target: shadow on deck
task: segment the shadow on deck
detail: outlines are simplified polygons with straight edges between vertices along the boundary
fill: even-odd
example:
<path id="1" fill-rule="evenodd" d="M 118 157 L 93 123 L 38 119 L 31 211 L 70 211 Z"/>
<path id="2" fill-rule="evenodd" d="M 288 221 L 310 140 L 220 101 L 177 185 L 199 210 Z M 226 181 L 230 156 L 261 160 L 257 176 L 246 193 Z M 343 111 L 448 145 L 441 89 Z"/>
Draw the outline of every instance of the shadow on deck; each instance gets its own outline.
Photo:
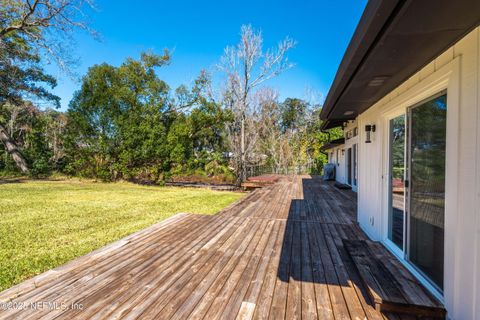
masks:
<path id="1" fill-rule="evenodd" d="M 332 301 L 341 301 L 336 305 L 332 304 L 332 311 L 328 310 L 322 317 L 339 316 L 351 316 L 357 312 L 361 315 L 361 307 L 365 311 L 371 304 L 377 311 L 394 312 L 423 317 L 445 318 L 446 313 L 444 307 L 410 274 L 408 270 L 379 243 L 370 241 L 357 225 L 356 218 L 356 193 L 349 190 L 338 190 L 331 184 L 315 178 L 302 178 L 302 193 L 296 195 L 301 199 L 292 198 L 288 214 L 285 234 L 277 276 L 295 289 L 296 285 L 304 290 L 328 295 Z M 360 305 L 352 303 L 357 297 Z"/>

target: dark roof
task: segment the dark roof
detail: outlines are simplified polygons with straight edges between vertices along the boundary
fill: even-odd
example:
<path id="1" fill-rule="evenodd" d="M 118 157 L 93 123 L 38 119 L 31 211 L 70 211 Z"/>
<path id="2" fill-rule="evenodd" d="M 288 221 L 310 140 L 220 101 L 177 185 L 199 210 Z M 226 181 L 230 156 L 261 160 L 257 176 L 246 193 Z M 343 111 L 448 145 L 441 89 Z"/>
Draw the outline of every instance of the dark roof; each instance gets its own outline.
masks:
<path id="1" fill-rule="evenodd" d="M 354 119 L 360 114 L 402 83 L 480 24 L 480 0 L 392 0 L 388 1 L 370 0 L 368 3 L 344 56 L 327 97 L 320 116 L 325 121 L 322 128 L 326 129 L 338 126 L 345 121 Z M 347 111 L 354 112 L 349 115 Z"/>
<path id="2" fill-rule="evenodd" d="M 323 145 L 320 149 L 321 151 L 325 151 L 329 149 L 333 148 L 337 146 L 342 145 L 345 143 L 345 138 L 340 138 L 331 141 Z"/>

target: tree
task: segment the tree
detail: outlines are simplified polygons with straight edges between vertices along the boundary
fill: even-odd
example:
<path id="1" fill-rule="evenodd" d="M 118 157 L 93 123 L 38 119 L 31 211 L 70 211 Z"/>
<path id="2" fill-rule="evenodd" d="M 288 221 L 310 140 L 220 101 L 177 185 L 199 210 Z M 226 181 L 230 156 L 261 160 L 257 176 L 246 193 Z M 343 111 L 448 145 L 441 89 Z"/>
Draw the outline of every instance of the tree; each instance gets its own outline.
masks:
<path id="1" fill-rule="evenodd" d="M 288 157 L 288 165 L 296 168 L 303 166 L 308 166 L 310 162 L 310 156 L 307 151 L 308 146 L 305 144 L 307 125 L 307 119 L 311 111 L 310 106 L 306 101 L 296 98 L 288 98 L 281 104 L 282 115 L 281 129 L 288 143 L 289 150 Z"/>
<path id="2" fill-rule="evenodd" d="M 296 98 L 287 98 L 282 104 L 282 132 L 293 131 L 298 130 L 305 126 L 306 119 L 309 109 L 309 105 L 306 101 Z"/>
<path id="3" fill-rule="evenodd" d="M 63 135 L 65 130 L 66 120 L 63 113 L 50 109 L 43 111 L 32 103 L 27 102 L 21 105 L 5 104 L 0 107 L 0 114 L 3 117 L 4 129 L 8 138 L 15 142 L 15 147 L 22 149 L 22 158 L 28 168 L 31 175 L 37 176 L 46 174 L 53 169 L 60 169 L 63 165 Z M 8 150 L 5 143 L 0 146 L 0 152 L 2 160 L 0 164 L 0 170 L 5 171 L 14 171 L 10 164 L 10 159 L 14 161 L 18 168 L 18 160 L 15 159 L 15 154 Z"/>
<path id="4" fill-rule="evenodd" d="M 168 85 L 158 77 L 157 70 L 170 62 L 169 52 L 162 55 L 145 53 L 137 60 L 129 58 L 119 67 L 104 64 L 91 67 L 83 79 L 81 89 L 75 93 L 68 110 L 67 138 L 65 144 L 67 163 L 67 172 L 79 175 L 109 180 L 123 179 L 146 182 L 161 182 L 173 176 L 204 174 L 208 168 L 209 175 L 231 176 L 225 160 L 225 123 L 231 121 L 231 114 L 214 101 L 210 94 L 210 76 L 205 72 L 201 72 L 191 88 L 182 85 L 172 93 Z"/>
<path id="5" fill-rule="evenodd" d="M 29 172 L 28 164 L 17 143 L 9 133 L 5 127 L 8 116 L 5 112 L 9 107 L 15 106 L 21 108 L 28 104 L 25 100 L 26 98 L 32 100 L 39 99 L 51 102 L 58 107 L 59 103 L 59 98 L 48 91 L 45 86 L 55 87 L 57 81 L 52 77 L 45 74 L 39 64 L 40 60 L 38 55 L 29 53 L 26 49 L 31 48 L 27 44 L 22 42 L 22 39 L 14 35 L 1 40 L 4 47 L 8 47 L 8 49 L 0 52 L 0 139 L 20 170 L 25 173 Z M 18 50 L 13 48 L 22 47 Z"/>
<path id="6" fill-rule="evenodd" d="M 156 69 L 170 62 L 169 52 L 165 52 L 162 56 L 144 52 L 139 60 L 129 58 L 119 67 L 104 64 L 91 67 L 83 79 L 81 89 L 75 93 L 69 107 L 68 155 L 70 163 L 70 170 L 81 172 L 108 180 L 113 180 L 120 177 L 129 178 L 137 174 L 136 169 L 143 170 L 145 175 L 158 174 L 158 168 L 168 170 L 167 159 L 170 153 L 165 144 L 168 128 L 176 119 L 170 103 L 168 85 L 157 76 Z"/>
<path id="7" fill-rule="evenodd" d="M 321 151 L 321 147 L 330 141 L 336 139 L 343 137 L 343 129 L 338 127 L 328 130 L 328 132 L 321 131 L 322 121 L 320 118 L 321 106 L 318 105 L 313 107 L 307 117 L 306 126 L 305 143 L 308 147 L 308 151 L 313 162 L 313 173 L 321 173 L 323 169 L 324 164 L 327 163 L 327 155 Z"/>
<path id="8" fill-rule="evenodd" d="M 234 47 L 227 47 L 220 64 L 220 69 L 224 71 L 227 77 L 227 82 L 224 94 L 224 106 L 232 111 L 234 119 L 228 128 L 234 159 L 234 164 L 237 175 L 237 184 L 246 179 L 246 164 L 255 144 L 255 128 L 248 124 L 248 119 L 252 114 L 252 101 L 255 89 L 265 82 L 277 76 L 293 66 L 286 56 L 288 51 L 295 46 L 295 42 L 288 38 L 280 42 L 276 49 L 270 49 L 263 53 L 263 38 L 261 32 L 255 30 L 249 25 L 243 25 L 241 29 L 241 41 Z"/>
<path id="9" fill-rule="evenodd" d="M 2 9 L 0 12 L 0 45 L 3 50 L 9 50 L 12 55 L 16 56 L 28 51 L 49 61 L 54 60 L 59 67 L 70 74 L 70 65 L 75 62 L 70 52 L 70 46 L 73 42 L 72 34 L 74 30 L 79 29 L 84 30 L 95 36 L 96 32 L 89 28 L 86 19 L 85 9 L 93 7 L 93 1 L 87 0 L 22 0 L 18 1 L 10 0 L 0 0 Z M 11 39 L 13 36 L 28 46 L 28 48 L 14 47 L 9 47 L 7 39 Z"/>
<path id="10" fill-rule="evenodd" d="M 68 120 L 67 116 L 64 112 L 60 112 L 49 108 L 43 112 L 45 120 L 45 139 L 48 145 L 48 148 L 52 151 L 51 161 L 55 169 L 63 169 L 64 163 L 65 152 L 64 147 L 64 137 L 66 133 L 67 126 Z"/>
<path id="11" fill-rule="evenodd" d="M 68 69 L 69 56 L 66 44 L 66 39 L 75 28 L 87 29 L 87 25 L 77 18 L 82 15 L 82 7 L 89 2 L 78 0 L 27 0 L 23 1 L 1 0 L 0 21 L 0 106 L 7 104 L 22 106 L 26 104 L 25 100 L 42 100 L 59 107 L 59 98 L 50 92 L 47 87 L 54 88 L 57 80 L 45 73 L 41 65 L 41 57 L 48 60 L 53 59 L 64 70 Z M 0 139 L 20 170 L 25 173 L 29 172 L 28 164 L 17 143 L 9 134 L 0 114 Z"/>
<path id="12" fill-rule="evenodd" d="M 27 174 L 29 170 L 28 165 L 24 157 L 18 148 L 16 143 L 8 134 L 7 130 L 0 124 L 0 139 L 3 143 L 5 147 L 7 152 L 9 153 L 16 164 L 21 171 Z"/>
<path id="13" fill-rule="evenodd" d="M 277 172 L 284 164 L 284 152 L 285 146 L 282 131 L 281 132 L 282 113 L 281 106 L 278 102 L 278 93 L 269 88 L 263 88 L 257 92 L 257 97 L 260 110 L 260 115 L 258 125 L 259 142 L 258 147 L 258 152 L 267 156 L 267 165 L 272 167 L 272 171 Z"/>
<path id="14" fill-rule="evenodd" d="M 262 165 L 270 167 L 274 173 L 290 173 L 292 169 L 307 172 L 307 168 L 312 173 L 320 173 L 327 159 L 321 150 L 322 145 L 328 142 L 329 138 L 334 139 L 342 136 L 342 130 L 337 128 L 330 130 L 330 134 L 321 131 L 321 121 L 319 115 L 322 108 L 318 105 L 314 105 L 304 100 L 296 98 L 287 98 L 281 104 L 278 100 L 278 95 L 274 90 L 263 88 L 257 92 L 260 109 L 260 118 L 256 126 L 259 134 L 259 141 L 256 152 L 267 156 Z"/>

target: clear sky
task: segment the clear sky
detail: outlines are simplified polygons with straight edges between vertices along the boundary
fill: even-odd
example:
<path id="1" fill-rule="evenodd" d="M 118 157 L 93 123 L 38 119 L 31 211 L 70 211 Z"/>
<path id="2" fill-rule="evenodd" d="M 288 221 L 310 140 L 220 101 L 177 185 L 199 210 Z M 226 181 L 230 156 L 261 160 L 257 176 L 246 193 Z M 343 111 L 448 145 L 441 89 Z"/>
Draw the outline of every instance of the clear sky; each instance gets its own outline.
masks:
<path id="1" fill-rule="evenodd" d="M 149 50 L 161 53 L 164 47 L 174 50 L 172 64 L 159 70 L 159 76 L 173 88 L 183 84 L 189 85 L 201 69 L 214 70 L 226 46 L 238 43 L 241 24 L 250 24 L 263 33 L 265 48 L 273 46 L 287 35 L 297 41 L 297 46 L 289 53 L 289 59 L 297 65 L 267 84 L 280 92 L 281 98 L 292 97 L 306 98 L 307 87 L 319 93 L 318 102 L 322 102 L 333 80 L 335 73 L 366 4 L 367 0 L 301 0 L 297 1 L 275 0 L 182 0 L 156 1 L 138 0 L 132 1 L 96 0 L 97 10 L 90 15 L 91 26 L 101 34 L 102 41 L 97 41 L 84 34 L 76 35 L 76 45 L 73 54 L 81 60 L 76 72 L 83 77 L 89 67 L 95 64 L 106 62 L 118 66 L 128 57 L 138 58 L 141 51 Z M 62 98 L 62 110 L 66 109 L 74 91 L 79 88 L 80 83 L 60 74 L 54 66 L 48 66 L 47 70 L 59 78 L 58 85 L 53 91 Z"/>

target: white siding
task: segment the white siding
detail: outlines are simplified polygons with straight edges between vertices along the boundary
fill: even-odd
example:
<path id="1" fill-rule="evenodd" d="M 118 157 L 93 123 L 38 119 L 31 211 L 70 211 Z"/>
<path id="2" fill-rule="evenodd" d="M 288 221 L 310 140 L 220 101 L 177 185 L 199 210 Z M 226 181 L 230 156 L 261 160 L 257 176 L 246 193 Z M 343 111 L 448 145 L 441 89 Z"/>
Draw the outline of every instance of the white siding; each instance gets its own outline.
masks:
<path id="1" fill-rule="evenodd" d="M 343 161 L 341 165 L 343 172 L 343 180 L 341 181 L 337 180 L 342 183 L 347 184 L 348 177 L 347 176 L 347 151 L 349 148 L 353 148 L 353 146 L 353 145 L 358 143 L 358 136 L 353 137 L 349 139 L 345 136 L 345 144 L 340 148 L 346 151 L 345 152 L 343 156 Z M 355 120 L 353 121 L 349 121 L 346 125 L 344 129 L 345 134 L 349 131 L 354 129 L 357 125 L 357 121 Z M 352 186 L 352 191 L 357 191 L 357 187 L 356 186 Z M 353 176 L 352 178 L 352 185 L 353 183 Z M 353 154 L 352 152 L 352 156 L 353 158 Z M 358 164 L 358 159 L 357 162 Z"/>
<path id="2" fill-rule="evenodd" d="M 447 173 L 445 236 L 445 279 L 444 298 L 450 319 L 480 319 L 480 104 L 480 28 L 477 28 L 365 112 L 358 117 L 359 133 L 358 217 L 360 225 L 373 239 L 384 240 L 386 236 L 386 185 L 388 137 L 387 130 L 388 119 L 404 111 L 408 107 L 442 90 L 447 88 Z M 375 124 L 377 130 L 372 135 L 372 143 L 366 145 L 364 128 L 365 124 Z"/>
<path id="3" fill-rule="evenodd" d="M 335 164 L 336 170 L 336 181 L 337 181 L 343 184 L 347 184 L 347 163 L 346 165 L 347 157 L 347 149 L 352 147 L 354 144 L 358 143 L 358 136 L 349 139 L 345 139 L 345 144 L 336 147 L 328 150 L 329 154 L 329 162 Z M 344 128 L 344 132 L 354 129 L 357 125 L 356 121 L 349 121 Z M 355 191 L 357 190 L 356 185 L 351 188 Z M 333 156 L 330 158 L 330 152 L 333 152 Z M 358 164 L 358 158 L 357 161 Z"/>
<path id="4" fill-rule="evenodd" d="M 329 163 L 331 163 L 335 164 L 335 180 L 341 183 L 344 183 L 345 179 L 345 155 L 342 155 L 342 152 L 344 145 L 343 145 L 336 147 L 329 150 L 329 152 L 333 152 L 333 156 Z"/>

